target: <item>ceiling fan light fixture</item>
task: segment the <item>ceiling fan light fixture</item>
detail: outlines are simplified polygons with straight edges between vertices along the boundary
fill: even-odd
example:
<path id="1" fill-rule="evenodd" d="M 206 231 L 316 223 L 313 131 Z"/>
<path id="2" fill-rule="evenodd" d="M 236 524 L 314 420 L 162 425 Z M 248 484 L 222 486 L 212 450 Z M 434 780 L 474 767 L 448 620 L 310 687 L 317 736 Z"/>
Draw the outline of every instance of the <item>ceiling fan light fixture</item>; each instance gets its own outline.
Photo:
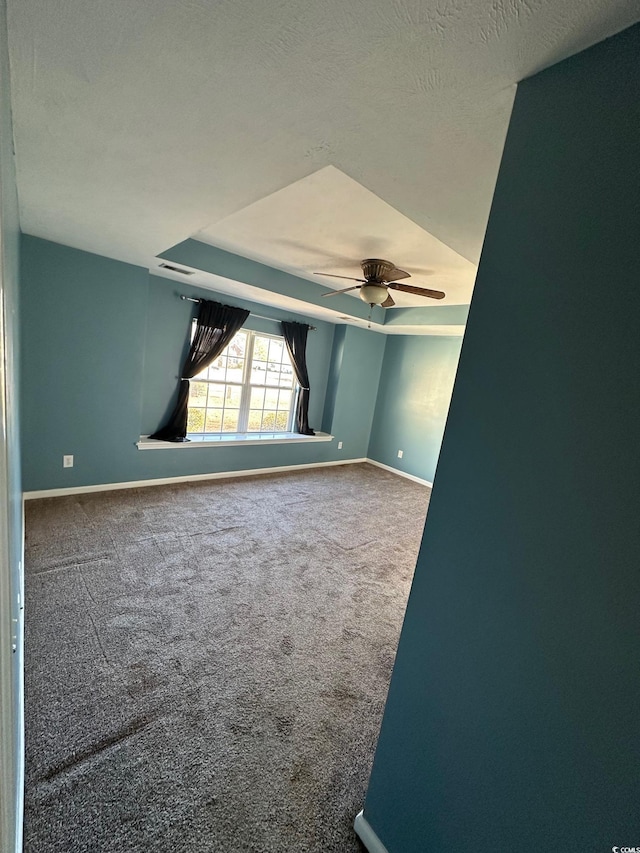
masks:
<path id="1" fill-rule="evenodd" d="M 360 298 L 368 304 L 379 305 L 386 301 L 388 294 L 387 288 L 383 285 L 373 284 L 366 284 L 361 287 L 359 291 Z"/>
<path id="2" fill-rule="evenodd" d="M 443 299 L 447 295 L 442 291 L 438 291 L 404 283 L 405 279 L 411 278 L 411 274 L 399 268 L 391 262 L 383 259 L 365 259 L 360 262 L 365 279 L 328 273 L 319 272 L 315 274 L 325 276 L 359 282 L 349 287 L 324 293 L 323 297 L 331 297 L 358 289 L 361 299 L 372 306 L 381 305 L 385 308 L 393 307 L 395 303 L 390 291 L 401 291 L 413 295 L 435 299 Z"/>

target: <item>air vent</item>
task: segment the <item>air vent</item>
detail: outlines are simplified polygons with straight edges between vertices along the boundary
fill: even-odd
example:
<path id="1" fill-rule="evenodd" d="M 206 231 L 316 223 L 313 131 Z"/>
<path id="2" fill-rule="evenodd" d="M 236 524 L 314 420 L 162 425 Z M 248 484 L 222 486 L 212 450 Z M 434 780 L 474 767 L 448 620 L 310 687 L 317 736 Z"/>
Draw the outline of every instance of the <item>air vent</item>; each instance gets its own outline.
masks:
<path id="1" fill-rule="evenodd" d="M 165 263 L 161 263 L 158 267 L 187 276 L 190 276 L 196 273 L 194 271 L 182 269 L 172 265 Z"/>

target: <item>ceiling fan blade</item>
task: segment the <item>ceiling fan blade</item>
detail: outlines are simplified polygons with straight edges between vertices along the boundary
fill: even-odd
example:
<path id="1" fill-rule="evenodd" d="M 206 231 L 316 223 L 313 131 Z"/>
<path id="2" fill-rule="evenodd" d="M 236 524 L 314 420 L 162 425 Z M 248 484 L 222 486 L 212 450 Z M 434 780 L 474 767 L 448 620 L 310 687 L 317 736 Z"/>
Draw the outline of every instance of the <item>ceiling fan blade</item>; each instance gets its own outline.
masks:
<path id="1" fill-rule="evenodd" d="M 417 287 L 412 285 L 390 282 L 386 287 L 396 290 L 420 296 L 428 297 L 436 299 L 440 299 L 444 298 L 446 294 L 444 292 L 440 291 Z"/>
<path id="2" fill-rule="evenodd" d="M 360 282 L 361 283 L 366 283 L 366 280 L 357 278 L 339 275 L 325 273 L 319 272 L 315 272 L 314 274 L 328 277 L 332 277 Z"/>
<path id="3" fill-rule="evenodd" d="M 411 274 L 405 271 L 395 268 L 394 268 L 384 275 L 383 279 L 387 282 L 393 282 L 398 280 L 405 279 L 411 277 Z"/>
<path id="4" fill-rule="evenodd" d="M 324 298 L 343 293 L 360 288 L 362 286 L 359 284 L 340 290 L 330 291 L 321 295 Z"/>
<path id="5" fill-rule="evenodd" d="M 386 300 L 382 303 L 381 302 L 381 307 L 386 308 L 391 307 L 395 305 L 395 302 L 389 293 Z"/>

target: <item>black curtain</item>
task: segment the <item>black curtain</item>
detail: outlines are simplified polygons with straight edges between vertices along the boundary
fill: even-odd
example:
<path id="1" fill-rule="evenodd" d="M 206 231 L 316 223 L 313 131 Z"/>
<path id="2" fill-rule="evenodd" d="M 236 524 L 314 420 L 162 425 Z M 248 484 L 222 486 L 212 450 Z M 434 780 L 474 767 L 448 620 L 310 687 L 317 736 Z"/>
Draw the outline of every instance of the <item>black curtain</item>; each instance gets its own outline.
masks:
<path id="1" fill-rule="evenodd" d="M 296 431 L 305 435 L 315 435 L 314 430 L 310 428 L 308 421 L 309 393 L 310 393 L 308 372 L 306 362 L 306 345 L 309 326 L 301 323 L 283 321 L 281 324 L 284 338 L 293 366 L 297 381 L 300 386 L 296 412 Z"/>
<path id="2" fill-rule="evenodd" d="M 175 442 L 189 441 L 186 437 L 190 379 L 212 363 L 226 347 L 245 322 L 250 313 L 248 310 L 224 305 L 213 301 L 201 300 L 198 311 L 196 329 L 182 370 L 176 405 L 167 423 L 149 438 Z"/>

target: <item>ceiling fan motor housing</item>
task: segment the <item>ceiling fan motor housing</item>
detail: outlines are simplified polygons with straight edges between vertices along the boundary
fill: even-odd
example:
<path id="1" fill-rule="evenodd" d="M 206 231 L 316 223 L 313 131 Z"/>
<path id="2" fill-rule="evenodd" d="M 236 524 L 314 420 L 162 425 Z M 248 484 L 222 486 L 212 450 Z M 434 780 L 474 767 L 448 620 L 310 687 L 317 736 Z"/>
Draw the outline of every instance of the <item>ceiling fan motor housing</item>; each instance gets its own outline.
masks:
<path id="1" fill-rule="evenodd" d="M 385 282 L 389 273 L 394 269 L 394 265 L 389 261 L 381 259 L 364 259 L 361 264 L 364 276 L 370 282 Z"/>

